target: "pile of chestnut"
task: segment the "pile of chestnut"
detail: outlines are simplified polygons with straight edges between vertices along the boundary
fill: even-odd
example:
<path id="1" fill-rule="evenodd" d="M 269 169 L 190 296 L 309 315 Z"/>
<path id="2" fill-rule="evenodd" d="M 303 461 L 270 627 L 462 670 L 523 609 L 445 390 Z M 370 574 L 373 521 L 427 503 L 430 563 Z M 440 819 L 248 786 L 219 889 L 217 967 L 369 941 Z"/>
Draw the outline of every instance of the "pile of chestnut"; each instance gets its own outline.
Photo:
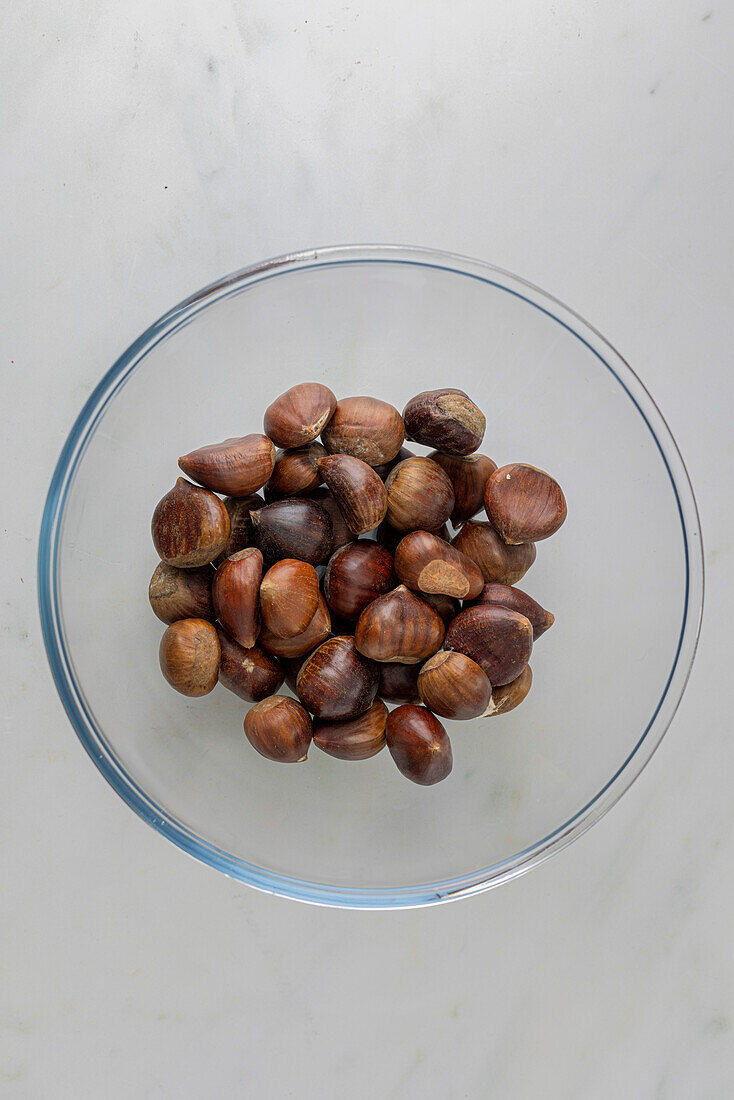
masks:
<path id="1" fill-rule="evenodd" d="M 533 642 L 554 623 L 553 615 L 515 586 L 536 559 L 535 542 L 553 535 L 566 518 L 566 501 L 556 480 L 533 466 L 517 463 L 500 467 L 477 451 L 485 433 L 485 416 L 466 394 L 454 388 L 419 393 L 400 412 L 390 404 L 368 396 L 337 400 L 329 387 L 305 382 L 280 395 L 265 411 L 263 432 L 199 448 L 178 460 L 184 474 L 155 507 L 152 536 L 161 560 L 150 581 L 149 598 L 156 615 L 168 625 L 160 645 L 160 666 L 167 681 L 184 696 L 204 696 L 219 682 L 252 705 L 243 719 L 246 737 L 263 756 L 281 762 L 305 761 L 311 744 L 339 759 L 362 760 L 377 754 L 386 744 L 401 773 L 426 786 L 446 778 L 452 767 L 451 744 L 439 717 L 455 720 L 506 713 L 523 701 L 531 686 L 530 658 Z M 406 439 L 434 449 L 430 456 L 417 456 L 402 446 Z M 298 699 L 277 692 L 284 681 Z M 484 508 L 487 520 L 474 518 Z"/>

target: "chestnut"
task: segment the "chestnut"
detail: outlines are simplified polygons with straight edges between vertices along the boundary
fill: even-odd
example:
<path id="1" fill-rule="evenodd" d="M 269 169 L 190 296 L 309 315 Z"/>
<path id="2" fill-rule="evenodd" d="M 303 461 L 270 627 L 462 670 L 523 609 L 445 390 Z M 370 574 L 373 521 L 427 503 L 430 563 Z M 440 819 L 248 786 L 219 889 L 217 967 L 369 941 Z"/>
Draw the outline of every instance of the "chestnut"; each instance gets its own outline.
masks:
<path id="1" fill-rule="evenodd" d="M 410 533 L 402 539 L 395 551 L 395 570 L 401 582 L 410 588 L 421 592 L 443 594 L 457 598 L 474 598 L 480 593 L 483 585 L 482 575 L 477 564 L 448 543 L 429 532 L 419 530 Z"/>
<path id="2" fill-rule="evenodd" d="M 466 455 L 476 451 L 481 444 L 486 426 L 485 416 L 475 403 L 462 390 L 447 388 L 421 392 L 408 402 L 403 412 L 406 435 L 408 439 L 437 449 L 447 454 Z"/>
<path id="3" fill-rule="evenodd" d="M 239 645 L 220 625 L 217 630 L 221 653 L 221 658 L 218 677 L 220 684 L 244 700 L 254 702 L 260 701 L 276 692 L 283 682 L 283 673 L 276 659 L 265 652 L 257 646 L 246 648 Z"/>
<path id="4" fill-rule="evenodd" d="M 181 619 L 194 618 L 213 620 L 215 616 L 212 601 L 212 582 L 215 572 L 209 565 L 193 569 L 182 569 L 160 562 L 154 572 L 149 585 L 149 599 L 152 610 L 162 622 L 169 624 Z"/>
<path id="5" fill-rule="evenodd" d="M 355 540 L 357 536 L 350 531 L 343 514 L 330 489 L 323 485 L 309 494 L 309 498 L 323 507 L 332 521 L 333 534 L 329 557 L 343 546 Z"/>
<path id="6" fill-rule="evenodd" d="M 317 467 L 317 461 L 327 453 L 324 447 L 316 441 L 298 448 L 278 451 L 273 471 L 264 489 L 266 501 L 269 503 L 275 500 L 309 494 L 320 485 L 322 479 Z"/>
<path id="7" fill-rule="evenodd" d="M 516 463 L 502 466 L 492 474 L 485 488 L 485 507 L 489 519 L 506 543 L 512 545 L 538 541 L 548 538 L 557 531 L 566 519 L 567 509 L 564 495 L 558 483 L 547 473 L 527 464 Z"/>
<path id="8" fill-rule="evenodd" d="M 248 648 L 254 645 L 260 631 L 259 594 L 263 564 L 262 554 L 255 548 L 247 548 L 225 560 L 215 572 L 212 591 L 213 602 L 217 617 L 224 628 L 241 646 Z"/>
<path id="9" fill-rule="evenodd" d="M 398 704 L 411 703 L 419 704 L 421 700 L 417 685 L 418 676 L 421 668 L 421 664 L 404 664 L 393 662 L 380 664 L 379 669 L 380 678 L 378 688 L 378 696 L 389 702 Z"/>
<path id="10" fill-rule="evenodd" d="M 295 448 L 309 443 L 317 438 L 328 422 L 336 407 L 336 397 L 327 386 L 314 382 L 306 382 L 292 387 L 277 397 L 267 408 L 264 415 L 264 430 L 277 446 L 284 448 Z"/>
<path id="11" fill-rule="evenodd" d="M 351 543 L 337 551 L 330 559 L 323 579 L 324 593 L 331 612 L 347 620 L 357 619 L 361 613 L 373 600 L 391 590 L 395 584 L 395 575 L 392 556 L 387 550 L 370 540 L 362 540 Z"/>
<path id="12" fill-rule="evenodd" d="M 357 535 L 364 534 L 375 529 L 384 518 L 387 508 L 387 495 L 384 483 L 369 465 L 360 459 L 346 454 L 334 454 L 317 460 L 318 472 L 332 492 L 350 530 Z"/>
<path id="13" fill-rule="evenodd" d="M 389 751 L 400 772 L 407 778 L 420 785 L 432 785 L 446 778 L 451 772 L 453 763 L 451 744 L 445 729 L 435 716 L 424 707 L 407 704 L 396 708 L 388 716 L 386 726 L 386 738 Z"/>
<path id="14" fill-rule="evenodd" d="M 432 531 L 441 527 L 448 519 L 454 507 L 454 492 L 448 475 L 432 460 L 422 457 L 412 457 L 396 465 L 388 476 L 385 485 L 387 492 L 387 520 L 393 528 L 405 532 L 419 529 Z"/>
<path id="15" fill-rule="evenodd" d="M 302 665 L 310 653 L 295 657 L 282 657 L 278 658 L 278 663 L 284 675 L 284 682 L 293 693 L 296 694 L 296 683 L 297 675 Z"/>
<path id="16" fill-rule="evenodd" d="M 415 457 L 415 454 L 407 448 L 401 447 L 396 456 L 388 462 L 378 464 L 373 467 L 378 476 L 384 481 L 395 465 L 404 460 L 411 457 Z"/>
<path id="17" fill-rule="evenodd" d="M 439 651 L 420 668 L 417 684 L 422 702 L 433 712 L 445 718 L 456 720 L 469 720 L 485 714 L 492 698 L 492 686 L 485 672 L 474 660 L 459 651 Z"/>
<path id="18" fill-rule="evenodd" d="M 427 456 L 444 470 L 451 481 L 455 498 L 454 508 L 450 518 L 455 527 L 476 515 L 483 508 L 485 486 L 490 476 L 497 468 L 496 464 L 488 457 L 482 454 L 473 454 L 465 456 L 448 454 L 439 451 L 435 451 Z"/>
<path id="19" fill-rule="evenodd" d="M 360 616 L 355 632 L 355 644 L 360 653 L 374 661 L 410 664 L 418 663 L 433 655 L 441 646 L 444 636 L 444 624 L 437 612 L 402 585 L 391 592 L 379 597 L 367 606 Z"/>
<path id="20" fill-rule="evenodd" d="M 339 721 L 324 721 L 317 718 L 313 724 L 313 741 L 316 746 L 329 755 L 341 760 L 356 761 L 371 758 L 383 748 L 386 742 L 385 730 L 387 717 L 387 708 L 380 700 L 376 700 L 365 712 L 351 719 Z"/>
<path id="21" fill-rule="evenodd" d="M 357 649 L 353 638 L 340 636 L 328 639 L 308 657 L 299 671 L 296 682 L 296 691 L 302 703 L 312 714 L 321 719 L 336 720 L 352 718 L 362 713 L 372 705 L 376 695 L 379 678 L 379 673 L 375 664 L 363 656 Z"/>
<path id="22" fill-rule="evenodd" d="M 263 627 L 258 640 L 260 647 L 272 655 L 279 658 L 295 658 L 307 655 L 323 642 L 329 636 L 331 625 L 329 610 L 323 596 L 319 593 L 317 609 L 313 617 L 306 628 L 302 633 L 290 638 L 280 638 Z"/>
<path id="23" fill-rule="evenodd" d="M 516 584 L 523 577 L 535 560 L 536 550 L 534 543 L 530 542 L 515 546 L 506 544 L 489 522 L 470 520 L 463 525 L 452 540 L 452 545 L 474 561 L 478 566 L 486 583 Z"/>
<path id="24" fill-rule="evenodd" d="M 420 599 L 434 609 L 440 616 L 446 627 L 456 616 L 462 608 L 459 600 L 453 597 L 443 594 L 439 594 L 420 592 Z"/>
<path id="25" fill-rule="evenodd" d="M 532 674 L 530 666 L 526 665 L 521 674 L 509 683 L 495 688 L 493 692 L 492 699 L 486 712 L 486 716 L 495 716 L 506 713 L 516 708 L 525 698 L 529 692 L 532 684 Z"/>
<path id="26" fill-rule="evenodd" d="M 271 503 L 251 514 L 254 541 L 269 564 L 284 558 L 294 558 L 316 566 L 326 561 L 329 555 L 333 534 L 331 519 L 323 507 L 312 500 L 304 498 L 292 498 Z"/>
<path id="27" fill-rule="evenodd" d="M 215 494 L 179 477 L 175 485 L 158 503 L 152 517 L 151 530 L 153 541 L 159 557 L 169 565 L 181 568 L 200 567 L 213 561 L 223 550 L 230 536 L 230 519 L 224 504 Z"/>
<path id="28" fill-rule="evenodd" d="M 498 604 L 508 607 L 525 616 L 530 622 L 533 628 L 533 641 L 535 641 L 552 626 L 555 620 L 554 616 L 551 612 L 547 611 L 531 597 L 520 589 L 508 585 L 491 583 L 484 585 L 479 595 L 471 602 L 471 606 Z"/>
<path id="29" fill-rule="evenodd" d="M 191 618 L 177 621 L 168 626 L 161 640 L 159 650 L 159 661 L 162 673 L 170 685 L 183 695 L 190 697 L 200 697 L 212 691 L 217 682 L 220 663 L 220 646 L 216 630 L 213 624 L 202 619 Z"/>
<path id="30" fill-rule="evenodd" d="M 263 577 L 260 587 L 260 605 L 263 624 L 270 633 L 280 638 L 291 638 L 303 633 L 315 615 L 318 605 L 320 588 L 318 574 L 311 564 L 287 557 L 275 563 Z"/>
<path id="31" fill-rule="evenodd" d="M 264 498 L 257 494 L 252 494 L 245 497 L 225 497 L 224 504 L 230 519 L 230 533 L 227 544 L 222 552 L 213 562 L 217 566 L 228 557 L 240 551 L 253 545 L 253 529 L 250 513 L 263 507 L 265 503 Z"/>
<path id="32" fill-rule="evenodd" d="M 460 612 L 447 629 L 443 648 L 449 650 L 457 650 L 472 658 L 485 672 L 493 687 L 505 685 L 517 677 L 528 662 L 532 651 L 532 627 L 528 619 L 519 613 L 501 605 L 486 605 L 469 608 Z"/>
<path id="33" fill-rule="evenodd" d="M 312 726 L 310 717 L 299 703 L 290 697 L 276 694 L 255 703 L 246 714 L 244 721 L 244 732 L 251 745 L 265 758 L 278 762 L 301 762 L 306 761 L 312 738 Z"/>
<path id="34" fill-rule="evenodd" d="M 271 475 L 275 460 L 275 447 L 267 435 L 251 434 L 244 437 L 227 439 L 220 443 L 202 447 L 179 458 L 179 467 L 189 477 L 212 491 L 238 497 L 250 495 L 263 486 Z"/>
<path id="35" fill-rule="evenodd" d="M 404 430 L 403 421 L 398 410 L 391 405 L 376 398 L 360 396 L 340 400 L 326 427 L 321 433 L 322 443 L 331 454 L 341 454 L 355 456 L 373 467 L 390 461 L 396 456 L 404 440 Z"/>

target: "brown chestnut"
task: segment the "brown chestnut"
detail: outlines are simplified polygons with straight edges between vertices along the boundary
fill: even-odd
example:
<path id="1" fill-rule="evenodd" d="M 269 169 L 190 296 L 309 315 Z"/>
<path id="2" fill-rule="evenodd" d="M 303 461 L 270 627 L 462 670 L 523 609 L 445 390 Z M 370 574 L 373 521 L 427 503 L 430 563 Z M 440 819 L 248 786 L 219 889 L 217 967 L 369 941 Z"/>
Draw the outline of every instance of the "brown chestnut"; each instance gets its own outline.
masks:
<path id="1" fill-rule="evenodd" d="M 213 562 L 217 566 L 228 557 L 248 547 L 253 545 L 253 530 L 250 513 L 263 507 L 265 503 L 264 498 L 257 494 L 252 494 L 245 497 L 228 497 L 224 498 L 224 504 L 230 518 L 230 534 L 227 544 L 222 552 Z"/>
<path id="2" fill-rule="evenodd" d="M 283 681 L 283 673 L 276 659 L 256 646 L 244 649 L 219 626 L 217 631 L 221 652 L 221 658 L 219 670 L 219 683 L 244 700 L 257 702 L 277 692 Z"/>
<path id="3" fill-rule="evenodd" d="M 262 555 L 257 548 L 247 548 L 225 560 L 216 571 L 212 591 L 214 608 L 221 625 L 242 647 L 249 648 L 253 646 L 260 631 L 259 594 L 263 564 Z"/>
<path id="4" fill-rule="evenodd" d="M 296 385 L 280 395 L 266 409 L 264 417 L 264 430 L 277 446 L 284 448 L 295 448 L 309 443 L 317 438 L 328 422 L 337 406 L 336 397 L 329 388 L 319 383 L 308 382 Z"/>
<path id="5" fill-rule="evenodd" d="M 284 675 L 284 682 L 293 693 L 296 694 L 296 681 L 298 672 L 309 654 L 305 654 L 297 657 L 282 657 L 278 658 L 278 663 L 282 670 Z"/>
<path id="6" fill-rule="evenodd" d="M 440 651 L 421 667 L 417 683 L 422 702 L 433 712 L 445 718 L 456 720 L 468 720 L 484 715 L 492 697 L 492 686 L 485 672 L 474 660 L 459 651 Z"/>
<path id="7" fill-rule="evenodd" d="M 263 627 L 258 640 L 260 647 L 270 654 L 279 658 L 295 658 L 304 656 L 310 653 L 326 639 L 330 633 L 331 623 L 328 607 L 323 596 L 319 594 L 317 610 L 311 621 L 302 633 L 291 638 L 279 638 Z"/>
<path id="8" fill-rule="evenodd" d="M 260 586 L 260 605 L 263 624 L 269 632 L 280 638 L 291 638 L 304 632 L 316 613 L 319 597 L 319 578 L 314 567 L 305 562 L 287 557 L 275 563 L 266 573 Z"/>
<path id="9" fill-rule="evenodd" d="M 511 546 L 504 542 L 492 525 L 485 521 L 470 521 L 463 525 L 452 541 L 452 545 L 474 561 L 478 566 L 486 583 L 516 584 L 525 574 L 535 560 L 536 554 L 535 544 L 530 542 L 515 546 Z"/>
<path id="10" fill-rule="evenodd" d="M 444 594 L 436 594 L 421 592 L 420 599 L 431 606 L 440 616 L 446 628 L 461 610 L 461 604 L 459 600 Z"/>
<path id="11" fill-rule="evenodd" d="M 443 540 L 428 532 L 420 530 L 409 533 L 402 539 L 395 551 L 395 570 L 401 582 L 412 589 L 427 593 L 442 594 L 462 599 L 476 597 L 482 589 L 483 579 L 478 566 L 469 558 Z"/>
<path id="12" fill-rule="evenodd" d="M 424 707 L 407 704 L 396 708 L 388 716 L 386 726 L 386 738 L 389 751 L 400 772 L 407 778 L 420 785 L 432 785 L 446 778 L 451 772 L 453 763 L 451 744 L 445 729 L 435 716 Z"/>
<path id="13" fill-rule="evenodd" d="M 497 468 L 496 464 L 488 457 L 482 454 L 473 454 L 466 456 L 455 455 L 434 451 L 428 457 L 442 467 L 450 479 L 454 490 L 455 502 L 450 519 L 455 527 L 476 515 L 483 507 L 485 486 L 490 476 Z"/>
<path id="14" fill-rule="evenodd" d="M 313 740 L 315 745 L 329 755 L 342 760 L 355 761 L 367 759 L 376 755 L 386 744 L 385 730 L 387 715 L 387 708 L 380 700 L 376 700 L 365 712 L 351 719 L 340 721 L 325 721 L 318 719 L 313 722 Z"/>
<path id="15" fill-rule="evenodd" d="M 388 462 L 379 464 L 373 467 L 378 476 L 384 481 L 396 464 L 410 457 L 415 457 L 415 454 L 407 448 L 401 447 L 396 456 Z"/>
<path id="16" fill-rule="evenodd" d="M 454 507 L 454 492 L 448 475 L 432 460 L 422 457 L 412 457 L 396 465 L 388 476 L 385 485 L 387 492 L 387 520 L 393 528 L 405 532 L 419 529 L 432 531 L 441 527 L 448 519 Z"/>
<path id="17" fill-rule="evenodd" d="M 320 485 L 322 479 L 316 464 L 318 459 L 327 455 L 325 448 L 317 442 L 313 442 L 295 449 L 278 451 L 273 471 L 264 489 L 266 501 L 270 503 L 275 500 L 309 494 Z"/>
<path id="18" fill-rule="evenodd" d="M 421 392 L 408 402 L 403 412 L 406 435 L 408 439 L 436 449 L 446 454 L 467 455 L 473 453 L 481 445 L 486 426 L 485 416 L 475 403 L 462 390 L 447 388 Z"/>
<path id="19" fill-rule="evenodd" d="M 375 664 L 365 659 L 357 649 L 353 637 L 338 636 L 328 639 L 308 657 L 299 671 L 296 682 L 296 690 L 302 704 L 319 719 L 338 720 L 352 718 L 368 709 L 375 699 L 380 674 Z"/>
<path id="20" fill-rule="evenodd" d="M 383 663 L 379 665 L 380 679 L 378 689 L 378 696 L 389 702 L 398 704 L 411 703 L 419 704 L 421 700 L 417 685 L 417 681 L 421 666 L 420 664 L 404 664 L 394 662 L 390 663 Z"/>
<path id="21" fill-rule="evenodd" d="M 337 551 L 330 559 L 323 579 L 324 593 L 331 612 L 348 620 L 357 619 L 368 604 L 394 587 L 395 575 L 392 556 L 387 550 L 371 540 L 362 540 L 351 543 Z"/>
<path id="22" fill-rule="evenodd" d="M 527 464 L 515 463 L 501 467 L 492 474 L 485 488 L 485 507 L 489 519 L 506 543 L 513 545 L 540 541 L 553 535 L 565 521 L 567 512 L 565 497 L 558 483 L 547 473 Z"/>
<path id="23" fill-rule="evenodd" d="M 397 409 L 382 400 L 365 396 L 342 399 L 338 402 L 335 410 L 325 429 L 321 433 L 322 443 L 331 454 L 351 455 L 373 466 L 387 463 L 396 456 L 404 440 L 404 428 L 402 419 Z"/>
<path id="24" fill-rule="evenodd" d="M 525 698 L 529 692 L 532 684 L 532 674 L 530 666 L 526 665 L 521 674 L 509 683 L 495 688 L 493 692 L 492 699 L 486 712 L 486 716 L 494 716 L 506 713 L 516 708 Z"/>
<path id="25" fill-rule="evenodd" d="M 162 622 L 169 624 L 181 619 L 194 618 L 213 620 L 215 616 L 212 601 L 212 582 L 215 571 L 209 566 L 193 569 L 179 569 L 160 561 L 154 572 L 149 585 L 149 599 L 151 607 L 156 615 Z"/>
<path id="26" fill-rule="evenodd" d="M 283 558 L 295 558 L 315 566 L 325 562 L 328 558 L 333 536 L 333 530 L 330 517 L 323 507 L 312 500 L 304 498 L 292 498 L 275 502 L 251 513 L 253 528 L 253 539 L 267 561 L 272 563 Z"/>
<path id="27" fill-rule="evenodd" d="M 159 502 L 154 511 L 151 526 L 153 541 L 159 557 L 169 565 L 182 568 L 200 567 L 213 561 L 223 550 L 230 536 L 230 519 L 224 504 L 216 495 L 208 490 L 192 484 L 183 478 L 178 478 L 175 485 Z"/>
<path id="28" fill-rule="evenodd" d="M 505 584 L 486 584 L 476 599 L 472 601 L 471 606 L 498 604 L 508 607 L 525 616 L 530 622 L 533 628 L 533 641 L 535 641 L 552 626 L 555 620 L 553 614 L 546 610 L 531 597 L 519 589 Z"/>
<path id="29" fill-rule="evenodd" d="M 310 717 L 297 701 L 287 696 L 273 695 L 254 704 L 247 713 L 244 720 L 244 731 L 249 742 L 263 757 L 278 762 L 302 762 L 306 760 L 312 737 L 312 726 Z"/>
<path id="30" fill-rule="evenodd" d="M 220 646 L 216 630 L 213 624 L 202 619 L 190 618 L 175 622 L 168 626 L 161 640 L 159 650 L 159 660 L 162 673 L 169 684 L 182 694 L 189 697 L 200 697 L 212 691 L 217 682 L 220 663 Z"/>
<path id="31" fill-rule="evenodd" d="M 227 439 L 222 442 L 197 449 L 179 458 L 179 466 L 188 477 L 213 491 L 239 497 L 250 495 L 262 487 L 271 475 L 275 460 L 275 447 L 267 435 L 251 434 L 244 437 Z"/>
<path id="32" fill-rule="evenodd" d="M 402 585 L 375 600 L 360 615 L 355 632 L 355 642 L 358 650 L 368 658 L 380 662 L 418 663 L 433 655 L 441 646 L 444 636 L 444 625 L 438 613 Z"/>
<path id="33" fill-rule="evenodd" d="M 334 454 L 317 460 L 318 472 L 332 492 L 350 530 L 357 535 L 364 534 L 375 529 L 384 518 L 387 508 L 387 495 L 384 483 L 368 464 L 356 457 L 345 454 Z"/>
<path id="34" fill-rule="evenodd" d="M 444 649 L 457 650 L 472 658 L 483 669 L 493 687 L 505 685 L 517 677 L 528 662 L 532 651 L 532 627 L 528 619 L 519 613 L 501 605 L 487 605 L 468 608 L 460 613 L 449 626 L 445 636 Z"/>
<path id="35" fill-rule="evenodd" d="M 330 556 L 343 546 L 355 540 L 357 536 L 350 531 L 343 514 L 330 490 L 325 486 L 321 486 L 308 495 L 310 499 L 321 505 L 329 516 L 332 522 L 333 533 Z"/>

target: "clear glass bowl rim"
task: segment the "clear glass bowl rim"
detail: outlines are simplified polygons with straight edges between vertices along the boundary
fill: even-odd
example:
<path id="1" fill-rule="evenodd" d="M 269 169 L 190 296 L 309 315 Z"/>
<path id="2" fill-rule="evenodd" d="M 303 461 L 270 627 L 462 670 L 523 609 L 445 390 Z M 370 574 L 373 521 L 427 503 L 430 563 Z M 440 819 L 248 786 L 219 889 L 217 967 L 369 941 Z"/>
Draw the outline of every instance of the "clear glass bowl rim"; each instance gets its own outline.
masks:
<path id="1" fill-rule="evenodd" d="M 530 870 L 577 839 L 613 806 L 644 769 L 671 723 L 688 681 L 697 646 L 703 610 L 704 562 L 699 516 L 690 479 L 676 443 L 655 402 L 631 367 L 606 339 L 576 312 L 528 281 L 492 264 L 448 252 L 410 246 L 370 244 L 332 246 L 283 255 L 242 269 L 212 283 L 171 309 L 152 325 L 117 359 L 95 388 L 77 418 L 62 449 L 47 495 L 41 526 L 38 559 L 38 594 L 42 629 L 49 663 L 63 706 L 84 747 L 109 784 L 140 817 L 188 854 L 233 878 L 261 890 L 310 903 L 357 909 L 389 909 L 422 906 L 466 897 L 498 885 Z M 683 616 L 675 658 L 658 704 L 631 752 L 610 779 L 574 816 L 528 848 L 499 863 L 453 879 L 401 888 L 351 888 L 301 880 L 252 865 L 208 843 L 151 799 L 121 764 L 94 718 L 74 673 L 65 637 L 60 605 L 58 558 L 65 507 L 78 465 L 108 405 L 150 349 L 210 304 L 249 285 L 299 270 L 370 262 L 432 268 L 478 280 L 517 296 L 559 323 L 584 344 L 621 385 L 650 430 L 669 477 L 680 519 L 686 572 Z"/>

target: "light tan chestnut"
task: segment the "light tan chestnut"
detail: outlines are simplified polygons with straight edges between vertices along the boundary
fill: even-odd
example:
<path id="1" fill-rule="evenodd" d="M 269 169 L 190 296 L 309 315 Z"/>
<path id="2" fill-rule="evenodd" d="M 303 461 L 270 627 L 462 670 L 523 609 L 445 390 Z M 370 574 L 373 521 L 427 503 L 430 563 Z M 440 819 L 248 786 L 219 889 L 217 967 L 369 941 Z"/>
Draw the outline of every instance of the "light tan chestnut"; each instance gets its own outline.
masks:
<path id="1" fill-rule="evenodd" d="M 523 577 L 535 560 L 536 554 L 535 544 L 530 542 L 515 546 L 511 546 L 504 542 L 492 525 L 485 521 L 467 521 L 452 540 L 452 545 L 474 561 L 478 566 L 486 583 L 499 583 L 513 586 Z"/>
<path id="2" fill-rule="evenodd" d="M 197 618 L 213 620 L 215 616 L 212 601 L 212 582 L 215 572 L 209 565 L 195 569 L 180 569 L 160 562 L 154 572 L 149 585 L 149 601 L 154 612 L 159 619 L 167 624 L 186 618 Z"/>
<path id="3" fill-rule="evenodd" d="M 316 719 L 313 726 L 313 740 L 315 745 L 329 755 L 342 760 L 355 761 L 371 758 L 384 748 L 386 742 L 385 731 L 387 716 L 387 709 L 382 701 L 376 700 L 365 712 L 351 719 L 340 721 L 327 721 Z"/>
<path id="4" fill-rule="evenodd" d="M 268 653 L 279 658 L 285 658 L 289 659 L 301 657 L 309 654 L 327 638 L 330 632 L 331 624 L 329 609 L 323 596 L 319 593 L 317 610 L 307 627 L 302 633 L 290 638 L 280 638 L 265 628 L 261 629 L 258 641 L 259 646 Z"/>
<path id="5" fill-rule="evenodd" d="M 447 521 L 454 507 L 454 492 L 449 477 L 435 462 L 423 457 L 414 457 L 405 460 L 393 468 L 385 483 L 387 494 L 387 520 L 392 527 L 399 531 L 423 530 L 436 531 Z"/>
<path id="6" fill-rule="evenodd" d="M 475 562 L 435 535 L 420 530 L 409 533 L 400 541 L 395 552 L 395 570 L 400 581 L 408 587 L 421 592 L 446 595 L 461 599 L 472 599 L 479 595 L 483 586 L 482 574 Z"/>
<path id="7" fill-rule="evenodd" d="M 153 513 L 151 529 L 154 544 L 159 557 L 169 565 L 181 568 L 191 568 L 200 567 L 214 560 L 224 549 L 230 537 L 230 518 L 225 506 L 218 497 L 207 489 L 194 485 L 179 477 L 174 487 L 160 500 Z"/>
<path id="8" fill-rule="evenodd" d="M 493 460 L 482 454 L 474 454 L 466 456 L 453 455 L 435 451 L 427 456 L 443 468 L 450 479 L 454 490 L 455 502 L 450 519 L 455 527 L 476 515 L 483 508 L 485 487 L 490 476 L 498 468 Z"/>
<path id="9" fill-rule="evenodd" d="M 505 685 L 517 677 L 528 662 L 532 651 L 532 626 L 525 616 L 499 604 L 471 607 L 461 612 L 453 621 L 447 630 L 444 645 L 447 650 L 457 650 L 472 658 L 484 671 L 493 687 Z"/>
<path id="10" fill-rule="evenodd" d="M 525 616 L 530 622 L 533 628 L 533 640 L 535 641 L 553 625 L 555 618 L 553 614 L 546 610 L 529 595 L 516 587 L 500 584 L 486 584 L 476 599 L 472 601 L 472 606 L 497 604 L 508 607 Z"/>
<path id="11" fill-rule="evenodd" d="M 306 760 L 312 737 L 312 726 L 311 719 L 299 702 L 287 696 L 273 695 L 251 706 L 244 720 L 244 731 L 251 745 L 263 756 L 276 762 L 302 762 Z"/>
<path id="12" fill-rule="evenodd" d="M 369 465 L 356 457 L 345 454 L 334 454 L 317 460 L 318 472 L 332 493 L 350 530 L 356 535 L 364 534 L 375 529 L 384 519 L 387 508 L 387 495 L 384 483 Z"/>
<path id="13" fill-rule="evenodd" d="M 418 676 L 418 690 L 423 703 L 433 712 L 445 718 L 456 720 L 469 720 L 485 714 L 492 698 L 492 686 L 483 669 L 473 660 L 459 651 L 439 651 L 423 665 Z"/>
<path id="14" fill-rule="evenodd" d="M 159 649 L 159 660 L 162 673 L 169 684 L 182 694 L 189 697 L 200 697 L 212 691 L 217 682 L 220 663 L 220 645 L 214 624 L 201 619 L 184 619 L 169 625 L 162 638 Z"/>
<path id="15" fill-rule="evenodd" d="M 380 662 L 395 662 L 405 664 L 419 663 L 435 653 L 440 648 L 445 633 L 443 621 L 435 610 L 402 585 L 373 601 L 361 614 L 355 630 L 355 642 L 359 651 L 372 660 Z"/>
<path id="16" fill-rule="evenodd" d="M 246 648 L 253 646 L 260 632 L 259 593 L 263 564 L 261 552 L 254 548 L 247 548 L 225 560 L 215 573 L 212 591 L 214 607 L 219 621 L 227 632 L 241 645 Z"/>
<path id="17" fill-rule="evenodd" d="M 551 476 L 535 467 L 520 462 L 501 467 L 491 475 L 485 490 L 485 507 L 489 519 L 505 541 L 512 545 L 538 541 L 548 538 L 557 531 L 566 519 L 567 509 L 565 498 L 560 486 Z"/>
<path id="18" fill-rule="evenodd" d="M 221 652 L 221 659 L 219 671 L 219 683 L 244 700 L 257 702 L 277 692 L 283 681 L 283 673 L 276 659 L 256 646 L 245 648 L 239 645 L 219 626 L 217 631 Z"/>
<path id="19" fill-rule="evenodd" d="M 532 676 L 531 667 L 527 665 L 520 675 L 506 685 L 501 686 L 494 689 L 492 699 L 486 713 L 487 716 L 494 716 L 507 713 L 519 706 L 529 693 L 532 683 Z"/>
<path id="20" fill-rule="evenodd" d="M 263 626 L 272 634 L 280 638 L 292 638 L 304 632 L 316 613 L 319 599 L 319 577 L 313 565 L 287 557 L 274 564 L 263 577 L 260 589 L 260 603 Z"/>
<path id="21" fill-rule="evenodd" d="M 386 463 L 396 456 L 404 440 L 404 426 L 399 411 L 391 405 L 379 399 L 361 396 L 342 399 L 337 403 L 335 411 L 321 435 L 322 443 L 331 454 L 351 455 L 374 467 Z"/>
<path id="22" fill-rule="evenodd" d="M 220 443 L 202 447 L 179 458 L 179 466 L 187 476 L 212 491 L 238 497 L 246 496 L 254 493 L 266 483 L 272 473 L 275 461 L 275 448 L 269 437 L 259 434 L 251 434 L 244 437 L 227 439 Z"/>
<path id="23" fill-rule="evenodd" d="M 294 448 L 307 444 L 318 437 L 328 422 L 336 407 L 336 397 L 329 388 L 319 383 L 308 382 L 296 385 L 283 393 L 267 408 L 264 417 L 264 430 L 277 446 L 284 448 Z"/>

